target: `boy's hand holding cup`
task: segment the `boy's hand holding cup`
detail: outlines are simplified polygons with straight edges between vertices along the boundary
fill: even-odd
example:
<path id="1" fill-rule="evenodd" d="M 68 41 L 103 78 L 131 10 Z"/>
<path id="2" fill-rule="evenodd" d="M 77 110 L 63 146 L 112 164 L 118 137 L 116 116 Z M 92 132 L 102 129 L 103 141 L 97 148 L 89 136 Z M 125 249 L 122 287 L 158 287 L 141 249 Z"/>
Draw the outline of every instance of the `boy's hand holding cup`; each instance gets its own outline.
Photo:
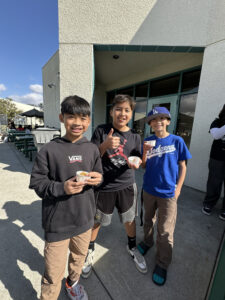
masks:
<path id="1" fill-rule="evenodd" d="M 139 157 L 135 156 L 131 156 L 129 157 L 128 158 L 127 163 L 129 167 L 130 168 L 134 169 L 138 169 L 142 162 L 142 161 Z"/>
<path id="2" fill-rule="evenodd" d="M 95 185 L 93 186 L 99 185 L 102 181 L 102 174 L 97 172 L 90 172 L 89 174 L 88 172 L 89 179 L 86 180 L 86 184 L 91 185 Z"/>
<path id="3" fill-rule="evenodd" d="M 80 193 L 82 191 L 85 184 L 84 180 L 82 183 L 82 181 L 78 182 L 76 180 L 76 176 L 75 176 L 64 182 L 64 190 L 67 195 L 70 195 Z"/>
<path id="4" fill-rule="evenodd" d="M 143 152 L 147 152 L 150 151 L 150 153 L 152 149 L 156 144 L 156 140 L 151 140 L 147 141 L 144 141 L 143 148 Z"/>
<path id="5" fill-rule="evenodd" d="M 93 186 L 100 184 L 102 181 L 102 174 L 97 172 L 91 172 L 81 171 L 77 171 L 76 174 L 76 181 L 78 182 L 82 182 L 87 185 L 95 185 Z"/>

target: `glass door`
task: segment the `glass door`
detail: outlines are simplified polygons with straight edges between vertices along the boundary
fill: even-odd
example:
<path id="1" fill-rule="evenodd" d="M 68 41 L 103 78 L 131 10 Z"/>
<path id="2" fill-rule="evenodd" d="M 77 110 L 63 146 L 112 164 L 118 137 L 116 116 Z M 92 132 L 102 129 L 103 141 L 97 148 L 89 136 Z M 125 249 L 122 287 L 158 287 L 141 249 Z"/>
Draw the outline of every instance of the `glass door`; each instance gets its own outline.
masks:
<path id="1" fill-rule="evenodd" d="M 136 102 L 135 110 L 133 116 L 133 123 L 131 127 L 136 133 L 140 134 L 142 140 L 142 142 L 144 138 L 145 126 L 146 114 L 147 104 L 147 100 L 145 99 L 142 101 L 140 101 Z"/>
<path id="2" fill-rule="evenodd" d="M 190 147 L 193 123 L 194 120 L 195 110 L 197 99 L 197 93 L 193 94 L 189 94 L 180 96 L 180 102 L 178 115 L 177 119 L 176 134 L 182 137 L 184 140 L 188 148 Z"/>
<path id="3" fill-rule="evenodd" d="M 172 96 L 167 96 L 151 98 L 148 99 L 147 109 L 147 113 L 155 107 L 160 106 L 166 107 L 170 112 L 171 116 L 171 122 L 168 128 L 168 132 L 172 133 L 170 134 L 175 134 L 176 129 L 176 125 L 178 108 L 178 95 L 174 95 Z M 145 130 L 145 137 L 149 136 L 149 133 L 152 134 L 154 133 L 151 131 L 150 130 L 150 126 L 147 124 L 146 123 Z"/>

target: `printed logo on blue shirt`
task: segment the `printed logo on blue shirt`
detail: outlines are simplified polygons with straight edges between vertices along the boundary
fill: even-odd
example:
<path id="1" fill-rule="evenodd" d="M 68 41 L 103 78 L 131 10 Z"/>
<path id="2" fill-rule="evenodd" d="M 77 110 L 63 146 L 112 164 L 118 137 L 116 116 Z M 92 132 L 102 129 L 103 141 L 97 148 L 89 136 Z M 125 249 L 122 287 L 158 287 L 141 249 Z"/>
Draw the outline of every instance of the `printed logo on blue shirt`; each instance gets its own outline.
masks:
<path id="1" fill-rule="evenodd" d="M 157 148 L 153 148 L 148 154 L 147 158 L 150 158 L 155 156 L 162 157 L 163 154 L 169 153 L 174 154 L 172 153 L 176 151 L 175 145 L 174 144 L 172 145 L 163 146 L 159 145 Z"/>

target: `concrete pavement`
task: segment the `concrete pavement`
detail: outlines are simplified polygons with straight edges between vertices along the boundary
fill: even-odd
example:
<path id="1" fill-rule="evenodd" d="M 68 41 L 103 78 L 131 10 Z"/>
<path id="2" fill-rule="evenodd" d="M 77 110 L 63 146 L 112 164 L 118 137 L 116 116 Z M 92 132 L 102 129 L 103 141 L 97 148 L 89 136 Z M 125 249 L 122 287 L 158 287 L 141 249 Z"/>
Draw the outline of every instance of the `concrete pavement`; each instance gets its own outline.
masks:
<path id="1" fill-rule="evenodd" d="M 125 232 L 115 211 L 111 226 L 101 228 L 97 242 L 94 269 L 89 279 L 81 279 L 81 283 L 85 286 L 90 300 L 106 300 L 110 299 L 119 300 L 153 300 L 157 299 L 198 300 L 204 299 L 209 284 L 225 223 L 217 218 L 220 209 L 216 209 L 212 216 L 208 217 L 201 213 L 201 204 L 204 197 L 203 193 L 184 186 L 178 204 L 178 215 L 176 228 L 173 261 L 168 271 L 168 278 L 165 286 L 159 287 L 153 284 L 151 279 L 155 256 L 155 247 L 147 254 L 146 259 L 149 271 L 145 276 L 137 271 L 132 260 L 127 253 L 126 249 L 127 239 Z M 0 143 L 0 150 L 0 240 L 0 298 L 6 300 L 12 299 L 17 300 L 37 300 L 40 294 L 40 283 L 43 270 L 43 232 L 41 226 L 41 201 L 33 191 L 28 189 L 30 175 L 32 164 L 10 143 Z M 139 218 L 137 218 L 137 241 L 142 240 L 142 229 L 139 225 Z M 138 171 L 136 175 L 138 185 L 141 186 L 143 172 Z M 67 300 L 63 287 L 58 300 Z"/>

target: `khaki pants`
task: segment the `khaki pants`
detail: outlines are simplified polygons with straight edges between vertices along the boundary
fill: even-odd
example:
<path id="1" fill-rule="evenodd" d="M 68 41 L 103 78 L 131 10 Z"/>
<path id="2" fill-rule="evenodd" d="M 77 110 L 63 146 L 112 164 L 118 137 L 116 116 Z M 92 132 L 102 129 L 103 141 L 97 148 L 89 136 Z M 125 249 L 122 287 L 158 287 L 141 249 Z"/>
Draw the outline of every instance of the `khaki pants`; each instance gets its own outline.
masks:
<path id="1" fill-rule="evenodd" d="M 44 254 L 45 264 L 45 270 L 44 274 L 42 278 L 41 291 L 41 300 L 57 300 L 60 293 L 61 287 L 61 282 L 64 277 L 65 270 L 67 258 L 68 248 L 70 251 L 68 263 L 68 270 L 69 276 L 72 281 L 78 281 L 82 270 L 82 269 L 87 253 L 92 231 L 90 228 L 88 231 L 72 238 L 61 241 L 55 242 L 45 242 Z"/>
<path id="2" fill-rule="evenodd" d="M 156 263 L 163 268 L 167 269 L 172 260 L 173 238 L 174 231 L 176 222 L 177 210 L 177 200 L 174 198 L 160 198 L 149 194 L 143 191 L 143 197 L 145 213 L 144 220 L 144 242 L 150 247 L 152 247 L 154 243 L 153 237 L 154 233 L 154 224 L 156 220 L 156 211 L 158 208 L 157 238 L 157 242 Z"/>

